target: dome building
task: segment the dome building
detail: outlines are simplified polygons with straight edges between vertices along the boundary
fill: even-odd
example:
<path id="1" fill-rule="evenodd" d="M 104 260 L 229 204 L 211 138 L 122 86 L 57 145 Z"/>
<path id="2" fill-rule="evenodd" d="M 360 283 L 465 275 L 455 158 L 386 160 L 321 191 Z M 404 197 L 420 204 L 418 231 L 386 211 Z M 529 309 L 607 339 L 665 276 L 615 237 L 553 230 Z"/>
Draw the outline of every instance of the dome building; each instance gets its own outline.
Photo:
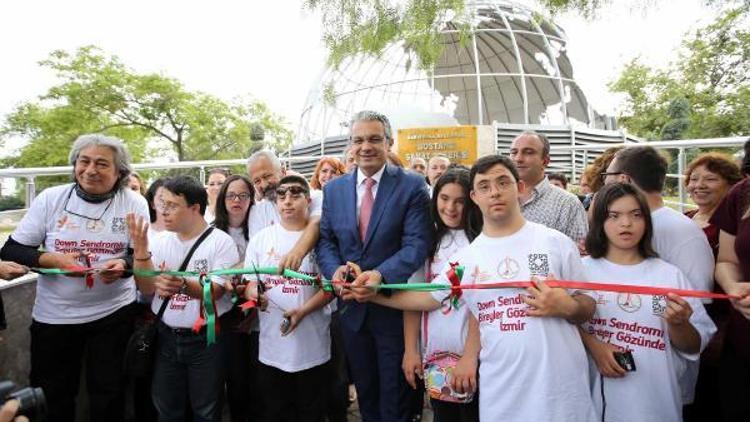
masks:
<path id="1" fill-rule="evenodd" d="M 368 108 L 383 111 L 393 118 L 395 127 L 413 124 L 414 120 L 428 120 L 428 124 L 451 124 L 490 125 L 494 124 L 569 125 L 577 127 L 603 128 L 606 119 L 594 112 L 574 78 L 572 66 L 566 54 L 566 38 L 563 29 L 523 5 L 506 1 L 468 1 L 467 12 L 472 19 L 468 42 L 460 42 L 457 25 L 449 21 L 442 31 L 443 53 L 430 73 L 417 68 L 416 59 L 401 43 L 392 44 L 379 58 L 355 57 L 345 60 L 337 69 L 327 68 L 310 92 L 302 113 L 298 136 L 299 142 L 308 142 L 347 133 L 346 123 L 353 112 Z"/>

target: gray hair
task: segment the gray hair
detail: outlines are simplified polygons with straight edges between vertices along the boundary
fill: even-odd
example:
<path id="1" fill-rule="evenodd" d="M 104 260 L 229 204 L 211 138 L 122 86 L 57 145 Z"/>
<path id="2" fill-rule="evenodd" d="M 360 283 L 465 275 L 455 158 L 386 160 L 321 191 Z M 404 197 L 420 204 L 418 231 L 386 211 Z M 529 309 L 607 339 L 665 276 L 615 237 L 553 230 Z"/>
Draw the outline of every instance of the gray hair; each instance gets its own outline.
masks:
<path id="1" fill-rule="evenodd" d="M 364 110 L 358 112 L 353 115 L 350 121 L 349 125 L 350 131 L 355 123 L 363 121 L 377 121 L 381 123 L 384 128 L 385 136 L 389 141 L 389 143 L 393 143 L 392 131 L 390 123 L 388 118 L 383 114 L 379 113 L 375 111 L 368 110 Z"/>
<path id="2" fill-rule="evenodd" d="M 266 149 L 257 151 L 250 156 L 247 161 L 246 165 L 248 169 L 258 161 L 262 158 L 268 159 L 271 163 L 273 168 L 279 172 L 283 169 L 280 161 L 273 151 L 265 150 Z"/>
<path id="3" fill-rule="evenodd" d="M 550 153 L 550 143 L 546 135 L 532 130 L 528 130 L 523 132 L 514 139 L 518 139 L 525 136 L 534 136 L 542 143 L 543 147 L 542 153 L 542 157 L 549 157 Z"/>
<path id="4" fill-rule="evenodd" d="M 76 162 L 78 158 L 83 150 L 92 147 L 101 146 L 110 148 L 114 153 L 114 163 L 119 174 L 118 183 L 118 189 L 128 184 L 128 177 L 132 171 L 130 165 L 131 157 L 123 141 L 118 138 L 101 134 L 86 134 L 78 137 L 75 141 L 69 155 L 69 162 L 75 168 Z M 74 180 L 75 178 L 75 169 L 74 171 Z"/>

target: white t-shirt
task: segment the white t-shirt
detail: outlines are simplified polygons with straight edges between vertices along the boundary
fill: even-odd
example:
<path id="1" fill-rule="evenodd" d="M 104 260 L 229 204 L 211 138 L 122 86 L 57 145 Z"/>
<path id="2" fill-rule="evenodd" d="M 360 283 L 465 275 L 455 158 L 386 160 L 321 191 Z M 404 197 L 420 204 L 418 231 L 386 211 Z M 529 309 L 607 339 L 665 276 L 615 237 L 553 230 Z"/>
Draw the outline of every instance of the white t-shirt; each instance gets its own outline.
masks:
<path id="1" fill-rule="evenodd" d="M 235 243 L 240 260 L 244 260 L 246 252 L 248 241 L 244 236 L 243 228 L 228 227 L 228 233 Z"/>
<path id="2" fill-rule="evenodd" d="M 330 360 L 330 313 L 320 309 L 307 315 L 293 331 L 285 336 L 280 335 L 284 312 L 298 308 L 317 293 L 319 289 L 312 282 L 275 275 L 260 275 L 266 287 L 266 294 L 269 300 L 269 305 L 265 312 L 259 312 L 260 325 L 259 348 L 259 360 L 263 363 L 286 372 L 299 372 L 322 364 Z M 302 235 L 303 231 L 288 231 L 280 224 L 275 224 L 260 231 L 249 243 L 244 267 L 249 268 L 256 264 L 260 267 L 271 266 L 278 266 L 280 258 L 292 248 Z M 300 272 L 314 276 L 319 273 L 312 253 L 305 256 L 300 267 Z M 249 280 L 255 280 L 255 275 L 251 274 L 245 276 Z"/>
<path id="3" fill-rule="evenodd" d="M 421 328 L 421 340 L 423 359 L 439 352 L 450 352 L 462 355 L 467 334 L 469 313 L 465 305 L 457 309 L 453 309 L 447 314 L 440 310 L 422 313 Z M 449 230 L 442 238 L 433 259 L 426 261 L 425 265 L 411 276 L 410 282 L 433 282 L 449 261 L 450 257 L 455 255 L 458 251 L 469 244 L 469 240 L 463 230 Z"/>
<path id="4" fill-rule="evenodd" d="M 204 219 L 206 223 L 211 224 L 213 223 L 215 219 L 215 215 L 212 209 L 208 206 L 207 206 L 204 213 Z"/>
<path id="5" fill-rule="evenodd" d="M 714 258 L 712 250 L 704 233 L 694 222 L 684 215 L 668 207 L 664 206 L 652 212 L 653 236 L 652 243 L 655 250 L 663 260 L 675 266 L 682 271 L 692 289 L 708 291 L 712 291 L 714 283 Z M 681 383 L 683 390 L 683 402 L 687 404 L 692 403 L 699 370 L 699 362 L 690 362 L 682 376 Z M 710 304 L 711 299 L 703 301 Z"/>
<path id="6" fill-rule="evenodd" d="M 502 289 L 471 289 L 462 291 L 461 306 L 466 306 L 479 322 L 481 341 L 479 376 L 480 403 L 480 421 L 521 421 L 592 422 L 596 420 L 588 380 L 588 360 L 576 326 L 562 319 L 529 317 L 522 299 L 527 293 L 525 289 L 506 288 Z M 533 276 L 544 277 L 551 273 L 558 279 L 586 280 L 584 271 L 576 245 L 564 234 L 541 225 L 527 221 L 521 229 L 512 235 L 499 238 L 491 238 L 483 234 L 449 260 L 465 266 L 462 284 L 477 284 L 504 281 L 526 281 Z M 441 301 L 448 295 L 447 291 L 433 292 L 434 299 Z M 446 266 L 435 281 L 447 284 Z"/>
<path id="7" fill-rule="evenodd" d="M 666 322 L 661 316 L 667 307 L 666 296 L 642 295 L 599 291 L 591 293 L 597 300 L 597 309 L 591 320 L 582 327 L 601 341 L 617 345 L 631 351 L 637 370 L 628 373 L 622 378 L 601 378 L 593 358 L 591 360 L 592 394 L 598 415 L 602 414 L 602 379 L 604 384 L 603 392 L 606 402 L 606 421 L 682 421 L 682 403 L 679 377 L 686 367 L 686 360 L 696 361 L 700 355 L 683 353 L 672 347 Z M 648 259 L 637 265 L 619 265 L 604 259 L 585 258 L 584 263 L 589 279 L 629 285 L 646 285 L 656 287 L 689 288 L 688 283 L 678 268 L 658 258 Z M 685 298 L 694 310 L 690 320 L 700 334 L 702 351 L 716 329 L 706 312 L 700 300 Z"/>
<path id="8" fill-rule="evenodd" d="M 268 226 L 280 224 L 281 220 L 277 209 L 275 203 L 266 199 L 262 199 L 254 204 L 251 208 L 248 218 L 249 237 L 252 238 L 259 232 Z M 310 194 L 311 201 L 309 211 L 309 216 L 320 216 L 322 212 L 323 191 L 313 190 Z"/>
<path id="9" fill-rule="evenodd" d="M 193 253 L 185 271 L 209 271 L 220 269 L 230 268 L 240 260 L 234 242 L 229 235 L 215 228 Z M 158 238 L 148 246 L 153 253 L 152 262 L 155 268 L 163 270 L 178 270 L 187 254 L 200 235 L 186 241 L 181 240 L 175 232 L 168 232 Z M 201 300 L 185 294 L 177 294 L 172 296 L 162 319 L 165 324 L 173 328 L 192 328 L 200 313 Z M 217 317 L 231 309 L 232 305 L 230 295 L 224 294 L 216 302 Z M 161 297 L 155 296 L 152 302 L 152 310 L 156 315 L 163 301 Z M 222 277 L 212 277 L 211 281 L 222 286 L 227 281 Z M 196 276 L 188 279 L 197 280 Z"/>
<path id="10" fill-rule="evenodd" d="M 128 189 L 121 189 L 112 199 L 99 203 L 89 203 L 79 198 L 74 191 L 74 184 L 67 184 L 46 189 L 36 198 L 12 235 L 13 239 L 22 244 L 30 246 L 42 245 L 45 251 L 63 253 L 86 251 L 91 254 L 91 266 L 98 267 L 108 260 L 125 257 L 130 243 L 126 222 L 126 214 L 132 212 L 148 220 L 149 216 L 146 198 Z M 37 283 L 35 304 L 31 316 L 37 321 L 50 324 L 78 324 L 98 320 L 135 301 L 136 289 L 132 276 L 107 284 L 102 283 L 96 274 L 93 288 L 86 287 L 85 277 L 72 277 L 40 274 Z M 82 258 L 78 264 L 85 266 L 85 262 Z M 79 214 L 90 218 L 79 217 L 71 213 Z"/>

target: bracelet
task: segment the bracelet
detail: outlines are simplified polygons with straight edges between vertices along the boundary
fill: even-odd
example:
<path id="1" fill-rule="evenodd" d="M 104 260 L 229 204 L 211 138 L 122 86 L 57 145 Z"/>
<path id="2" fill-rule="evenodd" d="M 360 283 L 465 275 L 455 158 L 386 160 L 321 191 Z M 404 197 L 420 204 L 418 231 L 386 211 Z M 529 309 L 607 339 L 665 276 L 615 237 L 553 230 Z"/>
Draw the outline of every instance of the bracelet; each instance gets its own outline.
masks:
<path id="1" fill-rule="evenodd" d="M 152 254 L 149 250 L 148 255 L 148 256 L 144 258 L 139 258 L 134 256 L 134 260 L 137 261 L 147 261 L 151 260 L 152 256 Z"/>

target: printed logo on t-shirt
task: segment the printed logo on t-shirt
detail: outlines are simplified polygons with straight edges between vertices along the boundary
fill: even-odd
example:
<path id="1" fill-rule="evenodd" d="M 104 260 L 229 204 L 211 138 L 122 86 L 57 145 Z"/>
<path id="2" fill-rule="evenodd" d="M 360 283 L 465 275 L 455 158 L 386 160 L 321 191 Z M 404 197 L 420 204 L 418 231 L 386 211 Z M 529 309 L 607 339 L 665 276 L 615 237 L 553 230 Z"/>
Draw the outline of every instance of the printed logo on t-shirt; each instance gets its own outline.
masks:
<path id="1" fill-rule="evenodd" d="M 652 311 L 653 315 L 661 316 L 665 312 L 667 304 L 667 299 L 665 295 L 652 295 Z"/>
<path id="2" fill-rule="evenodd" d="M 471 275 L 472 275 L 474 282 L 481 281 L 486 281 L 490 279 L 490 275 L 487 273 L 482 271 L 479 267 L 480 266 L 476 266 L 474 271 L 473 271 Z"/>
<path id="3" fill-rule="evenodd" d="M 208 266 L 208 259 L 198 259 L 193 261 L 195 271 L 201 273 L 207 273 L 209 269 Z"/>
<path id="4" fill-rule="evenodd" d="M 64 214 L 57 222 L 57 226 L 58 230 L 64 230 L 62 229 L 72 230 L 76 230 L 80 227 L 72 221 L 67 214 Z"/>
<path id="5" fill-rule="evenodd" d="M 95 233 L 99 233 L 105 228 L 105 224 L 103 221 L 99 220 L 88 220 L 86 223 L 86 229 L 88 232 Z"/>
<path id="6" fill-rule="evenodd" d="M 626 293 L 619 293 L 617 298 L 617 302 L 620 308 L 626 312 L 633 313 L 637 311 L 641 308 L 641 300 L 640 296 L 636 294 Z"/>
<path id="7" fill-rule="evenodd" d="M 535 275 L 547 276 L 549 273 L 549 269 L 548 254 L 535 254 L 533 253 L 528 255 L 528 263 L 530 275 L 534 276 Z"/>
<path id="8" fill-rule="evenodd" d="M 183 311 L 188 303 L 191 299 L 191 297 L 185 294 L 179 293 L 172 296 L 170 300 L 169 307 L 170 310 L 179 311 Z"/>
<path id="9" fill-rule="evenodd" d="M 114 234 L 121 234 L 126 233 L 127 226 L 126 225 L 125 218 L 123 217 L 113 217 L 111 224 L 111 232 Z"/>
<path id="10" fill-rule="evenodd" d="M 512 279 L 516 277 L 520 271 L 520 267 L 519 263 L 515 260 L 509 257 L 506 257 L 502 260 L 501 260 L 497 268 L 497 272 L 500 277 L 504 279 Z"/>

